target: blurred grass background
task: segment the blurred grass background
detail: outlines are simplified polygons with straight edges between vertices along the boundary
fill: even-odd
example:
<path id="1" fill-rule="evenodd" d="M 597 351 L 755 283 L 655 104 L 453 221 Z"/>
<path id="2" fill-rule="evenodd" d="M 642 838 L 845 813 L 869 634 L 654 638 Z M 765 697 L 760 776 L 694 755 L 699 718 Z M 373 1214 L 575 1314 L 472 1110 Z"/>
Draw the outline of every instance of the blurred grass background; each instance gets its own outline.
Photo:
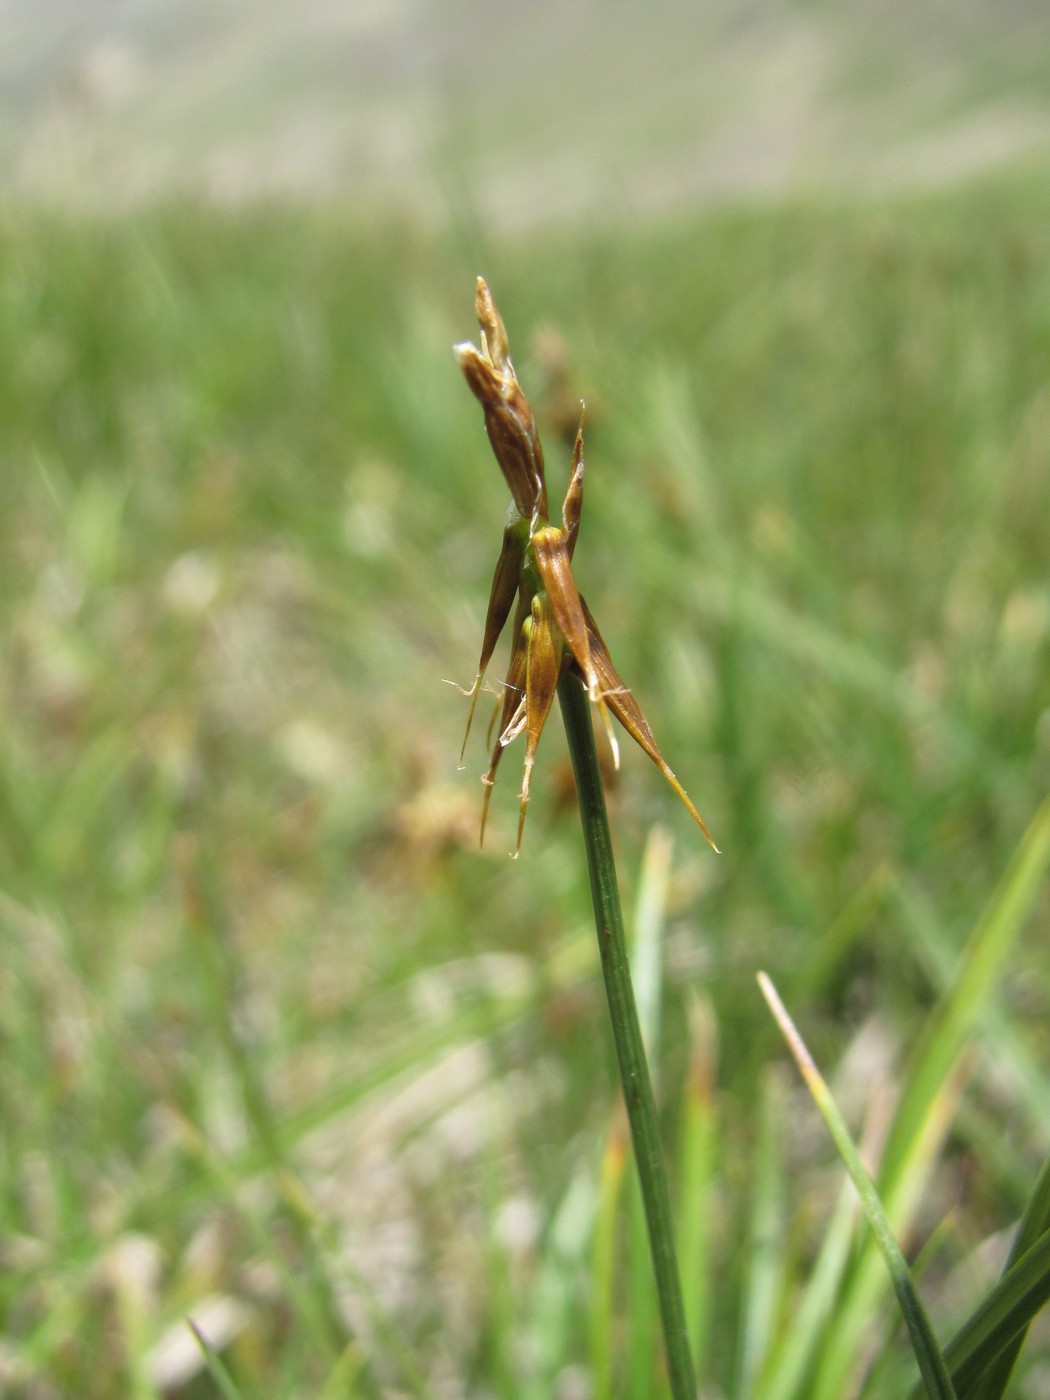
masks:
<path id="1" fill-rule="evenodd" d="M 505 135 L 454 161 L 455 133 L 438 161 L 445 227 L 383 201 L 219 205 L 188 193 L 86 214 L 81 200 L 10 203 L 0 218 L 0 932 L 1 1391 L 21 1397 L 219 1395 L 182 1320 L 192 1313 L 222 1353 L 242 1395 L 659 1395 L 650 1348 L 592 1337 L 596 1309 L 643 1330 L 646 1306 L 611 1268 L 620 1128 L 567 760 L 554 724 L 544 737 L 521 861 L 511 863 L 518 763 L 504 759 L 485 852 L 476 850 L 485 749 L 477 734 L 456 771 L 466 703 L 444 680 L 471 681 L 507 496 L 449 347 L 473 335 L 473 277 L 490 279 L 546 443 L 551 499 L 560 500 L 580 396 L 586 398 L 588 479 L 577 573 L 621 670 L 725 853 L 713 858 L 651 765 L 628 745 L 611 797 L 626 897 L 663 938 L 659 1074 L 686 1240 L 686 1289 L 706 1337 L 705 1394 L 812 1396 L 812 1371 L 777 1389 L 771 1361 L 789 1334 L 841 1181 L 814 1113 L 791 1078 L 753 977 L 772 974 L 857 1125 L 874 1134 L 920 1027 L 1046 792 L 1050 775 L 1050 184 L 1034 164 L 939 193 L 804 197 L 540 225 L 480 190 L 477 164 Z M 946 1335 L 988 1288 L 1050 1141 L 1045 1093 L 1047 982 L 1038 935 L 1018 943 L 996 992 L 951 1129 L 909 1231 L 937 1328 Z M 905 1349 L 887 1305 L 851 1365 L 846 1395 L 902 1394 Z M 1017 1395 L 1046 1394 L 1046 1328 L 1032 1340 Z M 612 1372 L 630 1359 L 631 1391 L 614 1391 Z"/>
<path id="2" fill-rule="evenodd" d="M 614 1096 L 567 765 L 554 725 L 545 739 L 522 860 L 510 863 L 517 772 L 508 754 L 485 853 L 476 850 L 483 746 L 455 769 L 466 704 L 444 680 L 470 681 L 507 494 L 448 347 L 471 333 L 472 270 L 485 266 L 545 428 L 552 494 L 560 493 L 578 396 L 587 397 L 589 475 L 578 570 L 619 664 L 726 852 L 713 858 L 648 762 L 627 749 L 612 801 L 629 901 L 653 824 L 669 831 L 663 1074 L 670 1106 L 687 1067 L 687 998 L 699 990 L 717 1024 L 722 1210 L 711 1250 L 730 1275 L 744 1217 L 763 1076 L 780 1054 L 752 980 L 759 965 L 773 974 L 829 1065 L 855 1055 L 844 1088 L 865 1099 L 893 1070 L 1046 789 L 1050 758 L 1050 477 L 1050 252 L 1043 192 L 1006 183 L 904 205 L 717 212 L 631 235 L 446 240 L 299 210 L 226 214 L 187 205 L 109 221 L 10 213 L 3 221 L 3 687 L 2 827 L 5 1359 L 12 1394 L 183 1394 L 158 1345 L 183 1314 L 217 1298 L 231 1309 L 241 1374 L 289 1394 L 315 1393 L 340 1347 L 323 1308 L 314 1334 L 281 1273 L 303 1268 L 303 1209 L 323 1233 L 329 1293 L 390 1367 L 427 1376 L 428 1393 L 489 1393 L 494 1333 L 514 1350 L 531 1325 L 517 1313 L 572 1173 L 596 1159 Z M 926 1225 L 942 1222 L 942 1269 L 1015 1218 L 1050 1137 L 1050 1121 L 991 1053 L 952 1135 Z M 1046 981 L 1035 939 L 1012 962 L 998 1005 L 1033 1064 L 1046 1059 Z M 790 1147 L 802 1261 L 829 1156 L 813 1125 Z M 711 1319 L 724 1378 L 738 1321 L 729 1288 Z M 509 1273 L 503 1337 L 491 1271 Z M 293 1211 L 273 1172 L 296 1175 Z M 556 1374 L 577 1355 L 569 1335 Z"/>

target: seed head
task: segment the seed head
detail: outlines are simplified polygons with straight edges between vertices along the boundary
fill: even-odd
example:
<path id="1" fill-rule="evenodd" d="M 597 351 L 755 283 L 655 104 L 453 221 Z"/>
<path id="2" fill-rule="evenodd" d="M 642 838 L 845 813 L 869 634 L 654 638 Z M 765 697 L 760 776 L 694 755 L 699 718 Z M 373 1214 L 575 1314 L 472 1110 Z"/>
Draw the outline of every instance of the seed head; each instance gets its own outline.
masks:
<path id="1" fill-rule="evenodd" d="M 618 767 L 618 749 L 610 721 L 610 711 L 662 772 L 716 851 L 714 842 L 702 818 L 663 757 L 643 713 L 615 669 L 597 625 L 577 587 L 571 566 L 582 512 L 584 470 L 582 420 L 576 436 L 560 527 L 549 523 L 543 454 L 530 407 L 514 371 L 505 327 L 484 279 L 477 279 L 476 311 L 481 333 L 481 350 L 466 342 L 454 348 L 470 388 L 482 405 L 489 441 L 513 497 L 492 582 L 478 670 L 469 694 L 471 702 L 463 744 L 465 749 L 483 679 L 498 640 L 513 610 L 511 657 L 494 723 L 499 723 L 487 773 L 481 825 L 483 839 L 491 791 L 504 748 L 524 732 L 526 747 L 515 856 L 520 849 L 536 753 L 561 675 L 571 669 L 581 678 L 593 703 L 599 708 Z"/>

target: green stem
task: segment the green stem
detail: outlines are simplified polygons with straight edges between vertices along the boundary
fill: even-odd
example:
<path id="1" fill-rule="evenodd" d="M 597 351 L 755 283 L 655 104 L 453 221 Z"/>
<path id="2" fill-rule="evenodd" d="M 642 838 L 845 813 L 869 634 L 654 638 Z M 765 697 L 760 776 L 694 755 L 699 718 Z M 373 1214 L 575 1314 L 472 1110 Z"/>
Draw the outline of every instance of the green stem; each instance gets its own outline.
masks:
<path id="1" fill-rule="evenodd" d="M 647 1221 L 652 1262 L 658 1293 L 671 1390 L 674 1400 L 695 1400 L 696 1388 L 686 1332 L 680 1280 L 673 1237 L 669 1195 L 655 1102 L 634 999 L 612 846 L 588 700 L 580 680 L 569 672 L 559 682 L 558 694 L 573 766 L 588 862 L 596 928 L 613 1033 Z"/>

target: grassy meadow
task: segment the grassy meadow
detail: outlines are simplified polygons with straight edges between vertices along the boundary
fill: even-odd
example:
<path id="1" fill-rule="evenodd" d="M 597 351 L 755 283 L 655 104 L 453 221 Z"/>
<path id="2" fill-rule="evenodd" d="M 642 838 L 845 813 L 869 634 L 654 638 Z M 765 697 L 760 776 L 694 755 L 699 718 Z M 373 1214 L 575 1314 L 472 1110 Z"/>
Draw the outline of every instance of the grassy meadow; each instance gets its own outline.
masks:
<path id="1" fill-rule="evenodd" d="M 474 275 L 490 280 L 544 438 L 552 502 L 561 500 L 579 398 L 586 399 L 587 490 L 575 570 L 619 667 L 724 852 L 714 857 L 653 766 L 627 741 L 609 799 L 663 1104 L 691 1337 L 708 1400 L 844 1400 L 907 1395 L 917 1374 L 895 1304 L 820 1118 L 796 1076 L 754 981 L 760 968 L 774 979 L 874 1163 L 938 1335 L 946 1340 L 992 1286 L 1050 1145 L 1047 931 L 1050 740 L 1050 184 L 1009 182 L 894 203 L 725 210 L 656 226 L 496 239 L 468 218 L 447 236 L 358 224 L 336 211 L 163 209 L 105 220 L 6 212 L 0 221 L 0 1241 L 0 1393 L 30 1400 L 240 1396 L 586 1397 L 663 1395 L 651 1294 L 624 1141 L 569 768 L 555 719 L 543 737 L 521 858 L 512 862 L 522 744 L 506 753 L 480 852 L 484 724 L 457 763 L 471 681 L 508 497 L 450 345 L 474 337 Z M 1010 1395 L 1035 1400 L 1050 1387 L 1050 1332 L 1037 1319 Z"/>

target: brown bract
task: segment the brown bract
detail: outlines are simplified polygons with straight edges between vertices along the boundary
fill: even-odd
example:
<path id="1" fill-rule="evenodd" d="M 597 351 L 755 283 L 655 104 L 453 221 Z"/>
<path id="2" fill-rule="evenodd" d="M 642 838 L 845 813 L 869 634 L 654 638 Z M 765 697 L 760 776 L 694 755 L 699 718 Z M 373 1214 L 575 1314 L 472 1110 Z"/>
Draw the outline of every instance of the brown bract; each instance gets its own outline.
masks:
<path id="1" fill-rule="evenodd" d="M 470 388 L 482 404 L 489 440 L 514 499 L 492 583 L 477 676 L 469 692 L 471 703 L 463 746 L 464 753 L 483 679 L 498 640 L 513 609 L 512 651 L 495 720 L 499 727 L 487 774 L 481 826 L 482 841 L 491 791 L 504 747 L 524 732 L 526 745 L 516 850 L 520 848 L 536 751 L 562 673 L 572 669 L 582 680 L 602 716 L 618 763 L 618 751 L 609 719 L 610 711 L 662 772 L 716 851 L 705 823 L 660 752 L 645 717 L 616 670 L 595 621 L 577 588 L 572 569 L 582 507 L 584 469 L 582 427 L 577 432 L 560 528 L 549 523 L 542 451 L 533 416 L 510 359 L 506 330 L 485 281 L 477 279 L 476 310 L 481 332 L 481 350 L 466 342 L 454 348 Z"/>
<path id="2" fill-rule="evenodd" d="M 505 327 L 484 280 L 479 277 L 476 294 L 476 312 L 481 332 L 481 352 L 469 343 L 457 345 L 455 351 L 468 383 L 483 407 L 487 432 L 495 455 L 509 487 L 518 512 L 527 519 L 548 514 L 542 448 L 537 435 L 531 409 L 519 384 L 510 357 Z"/>

